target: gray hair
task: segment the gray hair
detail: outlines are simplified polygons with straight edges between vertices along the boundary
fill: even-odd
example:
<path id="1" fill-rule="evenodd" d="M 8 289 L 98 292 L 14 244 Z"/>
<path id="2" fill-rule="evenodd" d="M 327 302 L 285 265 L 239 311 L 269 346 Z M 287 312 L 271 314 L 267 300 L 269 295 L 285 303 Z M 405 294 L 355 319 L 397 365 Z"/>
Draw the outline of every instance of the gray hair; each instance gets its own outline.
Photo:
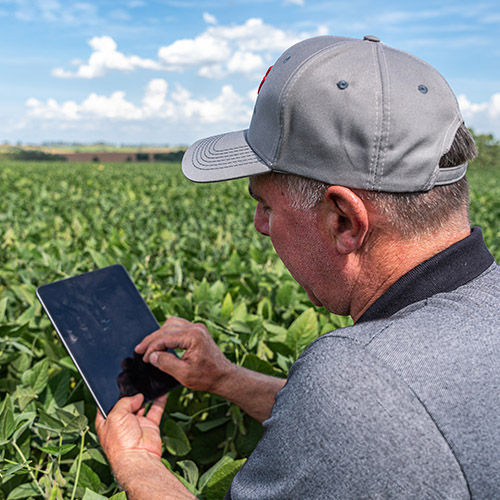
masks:
<path id="1" fill-rule="evenodd" d="M 460 212 L 468 218 L 469 190 L 467 181 L 465 177 L 459 181 L 452 184 L 441 186 L 436 186 L 428 192 L 412 192 L 396 193 L 382 192 L 353 189 L 361 198 L 371 203 L 377 213 L 383 217 L 385 229 L 396 231 L 402 238 L 411 238 L 423 234 L 430 234 L 434 231 L 448 227 L 453 223 L 453 216 Z M 317 206 L 324 197 L 329 184 L 311 179 L 289 174 L 272 174 L 275 179 L 284 187 L 289 196 L 291 206 L 296 209 L 303 210 L 309 210 Z M 439 168 L 449 168 L 473 159 L 478 154 L 471 133 L 462 122 L 457 132 L 449 151 L 441 157 Z"/>

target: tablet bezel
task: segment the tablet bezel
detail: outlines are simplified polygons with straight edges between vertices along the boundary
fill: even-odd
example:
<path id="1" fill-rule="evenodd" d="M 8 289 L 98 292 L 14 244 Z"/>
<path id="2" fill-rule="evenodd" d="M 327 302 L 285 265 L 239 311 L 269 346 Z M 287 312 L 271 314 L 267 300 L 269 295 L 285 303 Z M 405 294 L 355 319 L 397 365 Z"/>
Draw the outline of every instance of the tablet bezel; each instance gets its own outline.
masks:
<path id="1" fill-rule="evenodd" d="M 43 298 L 44 290 L 57 286 L 64 282 L 71 280 L 77 280 L 81 278 L 87 277 L 92 274 L 97 272 L 104 271 L 112 272 L 113 269 L 120 269 L 124 274 L 127 279 L 128 284 L 140 300 L 145 309 L 143 312 L 147 312 L 159 329 L 161 327 L 150 309 L 124 266 L 120 264 L 113 265 L 91 271 L 39 286 L 36 290 L 36 295 L 52 324 L 72 361 L 90 392 L 102 414 L 106 419 L 107 413 L 96 394 L 92 386 L 81 367 L 66 340 L 64 335 L 60 330 L 60 326 L 51 314 L 50 307 Z M 175 351 L 169 351 L 175 354 Z"/>

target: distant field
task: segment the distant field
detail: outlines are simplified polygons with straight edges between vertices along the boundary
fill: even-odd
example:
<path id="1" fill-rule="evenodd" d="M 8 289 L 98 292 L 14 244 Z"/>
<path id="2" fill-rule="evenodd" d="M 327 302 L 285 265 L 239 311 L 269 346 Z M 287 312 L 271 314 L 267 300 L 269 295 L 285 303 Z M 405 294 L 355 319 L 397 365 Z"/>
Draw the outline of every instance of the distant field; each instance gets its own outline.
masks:
<path id="1" fill-rule="evenodd" d="M 121 146 L 106 144 L 85 144 L 79 145 L 56 144 L 48 146 L 22 146 L 21 148 L 25 150 L 33 150 L 42 151 L 51 154 L 61 154 L 75 152 L 83 152 L 87 153 L 102 152 L 116 152 L 125 153 L 146 151 L 153 152 L 168 152 L 177 151 L 179 147 L 158 146 L 142 145 L 137 145 Z M 0 153 L 12 150 L 15 146 L 3 144 L 0 144 Z"/>
<path id="2" fill-rule="evenodd" d="M 108 498 L 118 491 L 92 429 L 96 407 L 35 299 L 35 287 L 41 284 L 118 262 L 124 264 L 160 321 L 172 314 L 206 322 L 225 354 L 237 363 L 262 372 L 285 377 L 291 364 L 310 341 L 324 332 L 348 324 L 348 320 L 314 308 L 275 255 L 269 240 L 255 233 L 252 220 L 255 203 L 247 194 L 247 180 L 205 185 L 192 184 L 183 177 L 178 164 L 123 163 L 119 164 L 22 162 L 0 161 L 0 446 L 0 498 L 24 498 L 82 498 L 87 491 L 86 500 Z M 215 396 L 177 389 L 170 394 L 162 428 L 165 436 L 164 460 L 193 492 L 209 500 L 222 498 L 233 476 L 253 449 L 262 432 L 260 424 L 241 413 L 238 408 Z M 472 223 L 481 226 L 490 249 L 500 260 L 500 168 L 470 169 Z"/>

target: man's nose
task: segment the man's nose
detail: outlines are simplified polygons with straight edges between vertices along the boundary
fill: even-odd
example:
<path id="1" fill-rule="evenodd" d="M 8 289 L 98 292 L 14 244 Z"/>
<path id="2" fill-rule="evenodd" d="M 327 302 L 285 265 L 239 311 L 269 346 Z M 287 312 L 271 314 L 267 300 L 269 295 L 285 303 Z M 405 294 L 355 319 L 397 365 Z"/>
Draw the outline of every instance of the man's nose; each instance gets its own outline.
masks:
<path id="1" fill-rule="evenodd" d="M 263 235 L 269 236 L 269 214 L 264 211 L 260 202 L 258 202 L 257 205 L 254 216 L 254 226 L 257 231 Z"/>

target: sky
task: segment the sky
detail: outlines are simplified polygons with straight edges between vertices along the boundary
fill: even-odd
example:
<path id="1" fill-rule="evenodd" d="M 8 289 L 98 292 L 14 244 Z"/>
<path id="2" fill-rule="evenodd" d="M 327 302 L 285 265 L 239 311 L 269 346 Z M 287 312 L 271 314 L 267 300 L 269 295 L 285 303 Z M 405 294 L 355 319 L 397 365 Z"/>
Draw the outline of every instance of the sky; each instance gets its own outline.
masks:
<path id="1" fill-rule="evenodd" d="M 260 81 L 268 68 L 286 48 L 303 39 L 325 34 L 362 38 L 366 34 L 376 35 L 387 45 L 413 53 L 439 69 L 456 93 L 467 125 L 480 133 L 492 133 L 500 139 L 500 1 L 490 1 L 407 0 L 335 1 L 311 0 L 127 0 L 123 1 L 63 0 L 0 0 L 0 142 L 32 144 L 54 141 L 91 143 L 185 145 L 205 136 L 247 128 Z"/>

